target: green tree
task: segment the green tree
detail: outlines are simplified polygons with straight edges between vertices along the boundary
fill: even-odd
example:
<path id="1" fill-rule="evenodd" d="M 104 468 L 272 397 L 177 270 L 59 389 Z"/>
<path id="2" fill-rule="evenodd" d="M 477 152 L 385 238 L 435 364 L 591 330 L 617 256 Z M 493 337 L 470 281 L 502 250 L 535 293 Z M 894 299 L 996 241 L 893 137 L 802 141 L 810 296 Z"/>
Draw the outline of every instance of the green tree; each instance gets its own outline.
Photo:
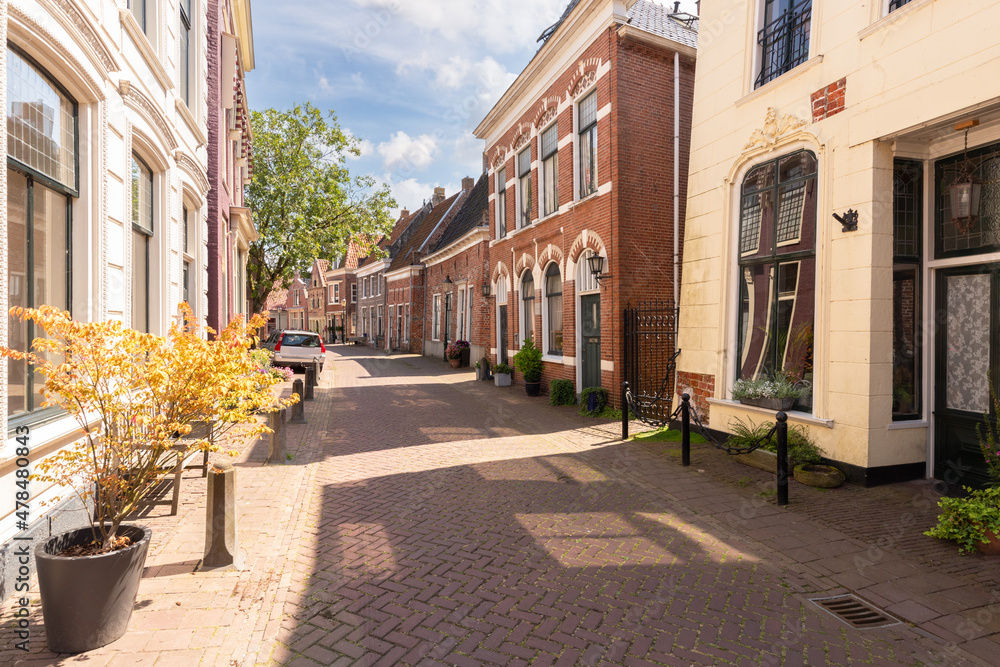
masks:
<path id="1" fill-rule="evenodd" d="M 352 177 L 346 166 L 347 155 L 360 155 L 357 140 L 342 130 L 333 112 L 323 113 L 308 102 L 286 111 L 272 109 L 252 112 L 253 150 L 253 178 L 246 192 L 246 205 L 251 211 L 260 238 L 251 245 L 248 255 L 247 280 L 251 312 L 261 312 L 275 283 L 288 287 L 296 269 L 306 269 L 316 257 L 331 258 L 344 253 L 351 238 L 379 238 L 391 231 L 390 209 L 396 206 L 387 186 L 378 187 L 374 178 L 368 175 Z"/>

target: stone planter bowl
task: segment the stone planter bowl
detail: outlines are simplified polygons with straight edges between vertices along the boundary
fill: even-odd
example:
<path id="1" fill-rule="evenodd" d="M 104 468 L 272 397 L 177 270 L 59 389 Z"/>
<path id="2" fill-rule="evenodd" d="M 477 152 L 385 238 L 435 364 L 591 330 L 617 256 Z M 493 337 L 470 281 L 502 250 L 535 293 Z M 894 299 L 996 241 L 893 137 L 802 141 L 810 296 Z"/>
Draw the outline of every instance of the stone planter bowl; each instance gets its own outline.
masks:
<path id="1" fill-rule="evenodd" d="M 809 486 L 821 488 L 837 488 L 846 480 L 845 475 L 839 470 L 831 466 L 812 464 L 801 464 L 794 467 L 794 479 L 800 483 Z"/>

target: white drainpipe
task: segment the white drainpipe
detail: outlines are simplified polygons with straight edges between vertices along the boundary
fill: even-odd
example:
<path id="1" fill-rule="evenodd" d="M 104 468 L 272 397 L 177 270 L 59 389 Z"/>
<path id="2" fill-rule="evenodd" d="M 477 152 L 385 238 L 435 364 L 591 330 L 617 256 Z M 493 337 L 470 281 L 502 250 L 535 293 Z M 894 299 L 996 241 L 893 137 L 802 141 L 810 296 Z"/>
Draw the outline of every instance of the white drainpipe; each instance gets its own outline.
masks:
<path id="1" fill-rule="evenodd" d="M 673 215 L 674 219 L 673 256 L 673 286 L 672 290 L 675 307 L 679 306 L 679 274 L 680 250 L 679 227 L 679 209 L 680 205 L 679 184 L 679 174 L 680 162 L 679 158 L 680 140 L 680 98 L 679 53 L 675 51 L 674 64 L 674 158 L 673 183 L 673 194 L 674 200 Z"/>

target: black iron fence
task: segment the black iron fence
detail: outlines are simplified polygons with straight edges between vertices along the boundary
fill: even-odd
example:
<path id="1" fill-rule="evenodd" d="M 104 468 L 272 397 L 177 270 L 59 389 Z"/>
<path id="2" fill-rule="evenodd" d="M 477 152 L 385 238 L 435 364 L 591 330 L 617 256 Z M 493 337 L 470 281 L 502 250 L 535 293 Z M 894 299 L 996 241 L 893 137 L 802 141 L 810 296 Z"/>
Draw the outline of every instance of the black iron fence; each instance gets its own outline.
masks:
<path id="1" fill-rule="evenodd" d="M 634 309 L 630 304 L 623 312 L 623 380 L 628 383 L 628 405 L 636 416 L 647 422 L 664 424 L 669 423 L 676 376 L 677 336 L 679 309 L 673 301 L 642 302 Z"/>

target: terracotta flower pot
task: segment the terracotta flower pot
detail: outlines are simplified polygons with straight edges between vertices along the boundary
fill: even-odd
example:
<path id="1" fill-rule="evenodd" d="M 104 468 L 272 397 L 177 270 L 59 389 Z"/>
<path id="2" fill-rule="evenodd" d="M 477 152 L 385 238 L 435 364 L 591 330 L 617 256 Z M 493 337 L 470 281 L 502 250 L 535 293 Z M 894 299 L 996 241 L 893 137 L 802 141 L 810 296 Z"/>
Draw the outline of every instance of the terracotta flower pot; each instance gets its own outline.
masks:
<path id="1" fill-rule="evenodd" d="M 986 530 L 986 536 L 988 541 L 977 544 L 977 548 L 979 552 L 985 555 L 1000 555 L 1000 536 L 993 532 L 994 531 Z"/>
<path id="2" fill-rule="evenodd" d="M 461 359 L 460 358 L 456 359 L 452 358 L 448 360 L 452 368 L 459 368 L 461 363 Z"/>

